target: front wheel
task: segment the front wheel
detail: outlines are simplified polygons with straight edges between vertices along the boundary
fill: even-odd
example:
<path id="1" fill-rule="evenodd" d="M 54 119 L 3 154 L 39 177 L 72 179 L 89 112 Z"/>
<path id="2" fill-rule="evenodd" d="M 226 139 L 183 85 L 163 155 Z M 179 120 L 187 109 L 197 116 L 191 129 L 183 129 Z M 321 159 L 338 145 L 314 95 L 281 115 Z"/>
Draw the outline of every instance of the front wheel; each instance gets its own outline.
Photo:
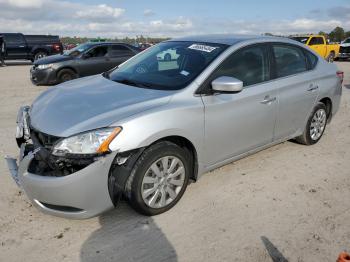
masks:
<path id="1" fill-rule="evenodd" d="M 322 103 L 318 103 L 315 107 L 307 122 L 305 129 L 302 135 L 296 138 L 296 141 L 302 144 L 308 145 L 312 145 L 317 143 L 321 138 L 325 130 L 327 123 L 327 115 L 326 106 Z"/>
<path id="2" fill-rule="evenodd" d="M 191 171 L 192 159 L 190 152 L 186 149 L 182 148 L 171 142 L 164 141 L 153 145 L 144 151 L 136 163 L 127 182 L 126 189 L 126 195 L 132 207 L 137 211 L 142 214 L 151 216 L 163 213 L 172 208 L 182 197 L 186 189 L 189 179 L 189 175 Z"/>
<path id="3" fill-rule="evenodd" d="M 69 69 L 62 69 L 62 71 L 61 69 L 57 75 L 58 81 L 60 83 L 61 83 L 69 81 L 74 79 L 77 78 L 77 75 L 73 70 Z"/>

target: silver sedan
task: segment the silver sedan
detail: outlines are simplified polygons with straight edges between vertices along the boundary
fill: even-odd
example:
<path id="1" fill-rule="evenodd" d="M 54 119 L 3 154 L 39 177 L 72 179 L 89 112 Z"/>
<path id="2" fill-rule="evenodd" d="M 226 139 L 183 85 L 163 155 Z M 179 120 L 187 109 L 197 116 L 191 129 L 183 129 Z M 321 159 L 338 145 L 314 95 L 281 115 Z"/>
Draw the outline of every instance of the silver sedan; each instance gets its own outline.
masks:
<path id="1" fill-rule="evenodd" d="M 37 208 L 52 215 L 80 219 L 98 215 L 116 206 L 123 195 L 139 213 L 149 215 L 160 214 L 172 208 L 182 197 L 190 180 L 197 181 L 202 174 L 238 159 L 286 140 L 294 139 L 301 144 L 310 145 L 317 143 L 321 138 L 327 125 L 338 110 L 341 96 L 343 75 L 334 64 L 329 64 L 307 47 L 292 40 L 282 38 L 266 37 L 217 35 L 183 38 L 163 42 L 137 55 L 114 70 L 95 76 L 79 79 L 56 86 L 45 91 L 29 106 L 22 107 L 18 113 L 16 138 L 20 149 L 19 159 L 7 158 L 11 174 Z M 158 60 L 159 54 L 174 53 L 176 59 Z"/>

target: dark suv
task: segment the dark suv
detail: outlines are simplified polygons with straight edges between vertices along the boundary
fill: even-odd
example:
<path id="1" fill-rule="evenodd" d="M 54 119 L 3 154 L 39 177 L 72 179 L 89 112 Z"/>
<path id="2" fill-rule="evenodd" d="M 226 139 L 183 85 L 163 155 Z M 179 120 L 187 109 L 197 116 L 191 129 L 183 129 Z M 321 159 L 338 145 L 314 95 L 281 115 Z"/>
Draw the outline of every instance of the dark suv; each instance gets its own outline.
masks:
<path id="1" fill-rule="evenodd" d="M 58 36 L 48 35 L 24 35 L 20 33 L 0 33 L 3 36 L 6 43 L 6 49 L 5 60 L 14 60 L 18 59 L 25 60 L 29 60 L 33 61 L 49 55 L 59 54 L 63 53 L 63 46 Z"/>
<path id="2" fill-rule="evenodd" d="M 89 43 L 82 44 L 72 49 L 67 51 L 61 55 L 56 55 L 43 58 L 35 61 L 30 73 L 33 84 L 38 85 L 49 85 L 56 84 L 81 77 L 103 73 L 121 64 L 136 54 L 140 52 L 140 49 L 124 43 L 117 43 L 109 42 L 97 43 L 87 42 Z"/>

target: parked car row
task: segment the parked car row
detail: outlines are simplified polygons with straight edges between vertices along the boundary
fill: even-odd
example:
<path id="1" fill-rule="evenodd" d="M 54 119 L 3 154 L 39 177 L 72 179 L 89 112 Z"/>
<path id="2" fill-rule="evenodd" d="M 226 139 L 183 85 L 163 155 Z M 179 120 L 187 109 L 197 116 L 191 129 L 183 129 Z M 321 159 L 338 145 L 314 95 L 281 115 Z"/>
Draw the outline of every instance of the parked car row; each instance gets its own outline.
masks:
<path id="1" fill-rule="evenodd" d="M 16 139 L 20 149 L 19 166 L 14 158 L 7 158 L 11 175 L 38 209 L 52 215 L 78 219 L 93 217 L 115 207 L 123 195 L 135 210 L 146 215 L 156 215 L 171 209 L 182 197 L 190 180 L 197 181 L 202 174 L 233 161 L 289 139 L 296 139 L 300 144 L 313 145 L 320 140 L 329 122 L 338 111 L 342 92 L 343 73 L 338 70 L 336 65 L 327 62 L 317 53 L 293 40 L 274 37 L 245 37 L 224 35 L 180 38 L 163 42 L 131 58 L 118 67 L 105 73 L 72 81 L 50 88 L 39 96 L 31 106 L 21 107 L 18 113 Z M 139 52 L 130 46 L 113 43 L 93 44 L 89 43 L 78 47 L 63 55 L 40 59 L 34 66 L 33 72 L 45 72 L 47 80 L 66 65 L 77 65 L 63 71 L 78 76 L 96 73 L 100 58 L 106 65 L 115 58 L 116 64 L 127 58 L 126 51 L 131 56 Z M 171 54 L 171 59 L 165 59 L 165 54 Z"/>

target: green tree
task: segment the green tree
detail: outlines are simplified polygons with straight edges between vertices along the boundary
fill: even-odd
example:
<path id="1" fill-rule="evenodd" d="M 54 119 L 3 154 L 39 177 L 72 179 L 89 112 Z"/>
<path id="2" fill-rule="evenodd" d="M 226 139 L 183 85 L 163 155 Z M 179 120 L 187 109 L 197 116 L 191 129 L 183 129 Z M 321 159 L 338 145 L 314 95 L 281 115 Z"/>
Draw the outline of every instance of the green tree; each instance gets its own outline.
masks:
<path id="1" fill-rule="evenodd" d="M 350 31 L 346 31 L 348 32 L 345 32 L 345 38 L 349 38 L 350 36 Z"/>
<path id="2" fill-rule="evenodd" d="M 343 28 L 341 27 L 336 27 L 333 31 L 329 33 L 329 35 L 330 41 L 335 42 L 340 42 L 344 39 L 345 35 L 345 32 Z"/>

